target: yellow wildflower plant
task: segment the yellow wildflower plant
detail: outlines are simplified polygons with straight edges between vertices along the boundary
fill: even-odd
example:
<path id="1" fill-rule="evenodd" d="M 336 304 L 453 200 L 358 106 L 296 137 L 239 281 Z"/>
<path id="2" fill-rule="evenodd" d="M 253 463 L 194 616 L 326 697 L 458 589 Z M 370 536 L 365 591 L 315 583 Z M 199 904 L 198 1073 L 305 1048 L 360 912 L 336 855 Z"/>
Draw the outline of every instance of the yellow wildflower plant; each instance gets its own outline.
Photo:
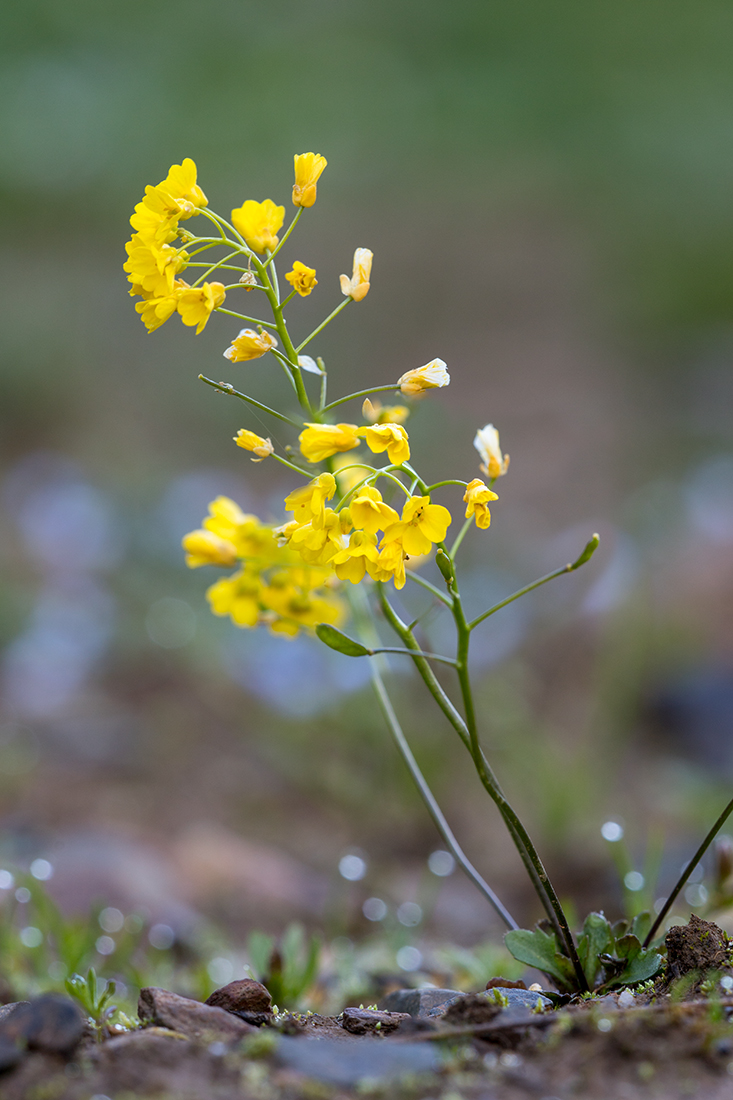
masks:
<path id="1" fill-rule="evenodd" d="M 491 514 L 488 506 L 489 502 L 497 500 L 498 496 L 487 485 L 477 478 L 468 483 L 463 499 L 467 506 L 465 514 L 466 518 L 475 517 L 476 526 L 481 529 L 487 529 L 491 523 Z"/>
<path id="2" fill-rule="evenodd" d="M 308 153 L 294 155 L 294 165 L 295 181 L 292 192 L 292 200 L 294 205 L 301 207 L 309 208 L 314 205 L 317 195 L 317 183 L 327 164 L 327 159 L 320 154 Z"/>
<path id="3" fill-rule="evenodd" d="M 241 207 L 233 209 L 231 213 L 232 223 L 248 245 L 254 252 L 261 253 L 272 251 L 277 247 L 279 240 L 277 233 L 283 225 L 286 207 L 276 205 L 272 200 L 266 199 L 261 203 L 254 200 L 246 200 Z"/>
<path id="4" fill-rule="evenodd" d="M 372 452 L 379 453 L 386 451 L 390 462 L 395 465 L 401 465 L 410 459 L 410 450 L 407 432 L 401 425 L 387 423 L 361 428 L 359 434 L 365 438 L 367 444 Z"/>
<path id="5" fill-rule="evenodd" d="M 196 334 L 200 333 L 206 325 L 212 312 L 224 303 L 226 296 L 224 285 L 218 282 L 206 283 L 199 287 L 189 287 L 180 291 L 178 298 L 177 309 L 181 317 L 183 324 L 191 327 L 196 326 Z"/>
<path id="6" fill-rule="evenodd" d="M 399 516 L 397 512 L 383 501 L 381 493 L 374 486 L 364 485 L 352 499 L 349 509 L 353 525 L 357 528 L 373 534 L 380 530 L 385 530 L 393 524 L 399 522 Z"/>
<path id="7" fill-rule="evenodd" d="M 351 279 L 345 274 L 340 275 L 340 283 L 342 294 L 356 302 L 363 300 L 370 288 L 370 279 L 373 257 L 373 253 L 368 248 L 357 248 L 354 254 L 353 263 L 353 270 Z"/>
<path id="8" fill-rule="evenodd" d="M 474 445 L 481 458 L 480 468 L 482 472 L 492 479 L 505 475 L 508 469 L 510 460 L 509 455 L 503 455 L 501 451 L 498 431 L 492 424 L 488 424 L 483 428 L 478 430 L 474 440 Z"/>
<path id="9" fill-rule="evenodd" d="M 277 339 L 265 330 L 257 331 L 246 328 L 241 330 L 230 346 L 223 352 L 223 356 L 234 363 L 247 361 L 262 357 L 269 351 L 277 346 Z"/>
<path id="10" fill-rule="evenodd" d="M 306 421 L 305 428 L 298 437 L 301 452 L 310 463 L 317 463 L 329 458 L 337 453 L 353 449 L 359 445 L 359 429 L 357 425 L 341 423 L 335 425 L 310 423 Z"/>
<path id="11" fill-rule="evenodd" d="M 362 404 L 362 416 L 371 424 L 384 424 L 388 423 L 403 424 L 409 416 L 409 409 L 404 405 L 388 406 L 383 406 L 379 400 L 372 401 L 367 397 Z"/>
<path id="12" fill-rule="evenodd" d="M 408 396 L 417 396 L 423 394 L 426 390 L 445 387 L 450 384 L 450 376 L 447 370 L 446 363 L 438 358 L 420 367 L 405 373 L 401 376 L 397 383 L 402 393 Z"/>
<path id="13" fill-rule="evenodd" d="M 317 284 L 316 273 L 316 269 L 308 267 L 300 261 L 295 260 L 293 264 L 293 269 L 285 275 L 285 279 L 290 283 L 300 296 L 304 297 L 310 295 Z"/>
<path id="14" fill-rule="evenodd" d="M 315 269 L 290 256 L 284 282 L 294 289 L 281 295 L 277 265 L 305 211 L 314 205 L 326 159 L 320 153 L 295 154 L 292 199 L 297 209 L 280 239 L 286 208 L 272 200 L 248 200 L 231 212 L 231 224 L 209 207 L 192 159 L 173 165 L 160 185 L 147 187 L 130 220 L 133 231 L 124 268 L 132 295 L 143 299 L 134 306 L 150 332 L 178 311 L 183 323 L 201 332 L 217 309 L 247 325 L 222 353 L 232 364 L 262 357 L 287 375 L 289 402 L 285 408 L 271 408 L 229 383 L 199 376 L 211 388 L 242 400 L 277 422 L 277 437 L 291 433 L 279 455 L 270 437 L 242 428 L 234 441 L 257 461 L 268 458 L 283 465 L 293 480 L 283 505 L 292 518 L 273 525 L 245 512 L 230 497 L 217 496 L 201 526 L 182 539 L 188 566 L 231 568 L 206 594 L 213 613 L 249 630 L 262 626 L 288 638 L 309 630 L 334 649 L 353 658 L 389 651 L 412 662 L 470 752 L 480 778 L 504 818 L 552 924 L 558 951 L 567 960 L 562 982 L 572 968 L 578 990 L 588 985 L 567 920 L 528 835 L 503 795 L 480 741 L 468 664 L 470 635 L 487 617 L 527 591 L 588 562 L 598 543 L 595 535 L 578 558 L 470 619 L 461 597 L 454 560 L 471 528 L 489 529 L 495 492 L 479 477 L 467 482 L 449 476 L 430 485 L 415 466 L 404 424 L 408 410 L 404 405 L 382 406 L 376 394 L 399 391 L 411 400 L 451 383 L 445 361 L 437 358 L 394 379 L 366 376 L 356 391 L 327 400 L 328 374 L 314 341 L 350 301 L 362 301 L 369 292 L 373 255 L 368 248 L 355 249 L 352 275 L 340 275 L 341 300 L 309 334 L 292 335 L 285 312 L 292 298 L 320 292 Z M 456 635 L 455 657 L 422 651 L 413 630 L 425 614 L 408 627 L 390 602 L 388 583 L 401 590 L 409 579 L 443 604 L 453 619 Z M 511 929 L 517 925 L 466 858 L 439 812 L 399 727 L 376 661 L 370 672 L 387 723 L 446 844 Z M 497 430 L 488 423 L 474 438 L 483 473 L 491 480 L 506 474 L 510 458 L 502 454 Z M 453 519 L 450 510 L 432 499 L 438 493 L 464 497 L 465 520 L 450 546 L 445 540 Z M 448 662 L 456 671 L 460 699 L 454 702 L 433 674 L 432 661 Z M 335 421 L 341 406 L 354 401 L 362 408 L 365 426 Z M 347 614 L 343 596 L 347 592 L 359 642 L 336 630 Z M 381 618 L 372 618 L 369 598 L 360 599 L 352 587 L 361 584 L 380 601 Z M 380 632 L 386 624 L 395 631 L 403 647 L 380 646 Z M 435 577 L 418 575 L 413 568 L 432 559 Z M 206 229 L 200 234 L 179 224 L 196 216 Z M 439 438 L 432 458 L 447 452 Z M 361 454 L 344 457 L 362 444 L 367 443 Z M 400 514 L 392 504 L 406 495 Z"/>
<path id="15" fill-rule="evenodd" d="M 385 546 L 396 540 L 400 541 L 407 555 L 429 554 L 433 544 L 442 542 L 452 521 L 452 517 L 448 509 L 441 505 L 432 504 L 428 496 L 411 496 L 404 505 L 400 521 L 388 527 L 383 536 L 382 545 Z"/>
<path id="16" fill-rule="evenodd" d="M 240 429 L 234 439 L 235 443 L 240 447 L 248 451 L 253 452 L 254 457 L 250 460 L 257 463 L 268 457 L 275 452 L 270 437 L 264 438 L 249 430 L 245 429 Z"/>

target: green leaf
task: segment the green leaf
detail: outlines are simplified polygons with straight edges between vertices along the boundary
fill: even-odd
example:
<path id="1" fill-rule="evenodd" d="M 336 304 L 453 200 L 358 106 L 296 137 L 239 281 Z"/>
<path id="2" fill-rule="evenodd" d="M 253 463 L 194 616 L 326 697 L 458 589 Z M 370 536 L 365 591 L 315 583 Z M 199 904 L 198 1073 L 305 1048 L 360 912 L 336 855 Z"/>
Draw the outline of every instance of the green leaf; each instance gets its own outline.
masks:
<path id="1" fill-rule="evenodd" d="M 643 943 L 651 927 L 652 922 L 652 918 L 649 911 L 642 911 L 634 917 L 631 928 L 631 932 Z"/>
<path id="2" fill-rule="evenodd" d="M 574 991 L 577 985 L 573 968 L 569 959 L 558 951 L 556 936 L 538 928 L 534 931 L 519 929 L 513 930 L 505 934 L 504 943 L 514 958 L 547 974 L 561 991 Z"/>
<path id="3" fill-rule="evenodd" d="M 331 648 L 345 655 L 353 657 L 362 657 L 370 654 L 370 650 L 333 627 L 324 623 L 317 625 L 315 632 L 318 638 Z"/>
<path id="4" fill-rule="evenodd" d="M 592 990 L 595 986 L 602 966 L 598 956 L 607 952 L 613 947 L 613 937 L 610 923 L 602 913 L 592 912 L 586 917 L 583 927 L 583 932 L 579 938 L 577 947 L 580 960 L 589 985 Z"/>
<path id="5" fill-rule="evenodd" d="M 247 942 L 247 951 L 251 967 L 258 981 L 262 981 L 269 971 L 271 957 L 274 946 L 274 937 L 260 931 L 255 930 L 249 936 Z"/>
<path id="6" fill-rule="evenodd" d="M 636 984 L 648 980 L 657 974 L 663 963 L 663 957 L 651 949 L 642 949 L 638 953 L 628 960 L 626 967 L 618 976 L 608 983 L 608 988 Z"/>

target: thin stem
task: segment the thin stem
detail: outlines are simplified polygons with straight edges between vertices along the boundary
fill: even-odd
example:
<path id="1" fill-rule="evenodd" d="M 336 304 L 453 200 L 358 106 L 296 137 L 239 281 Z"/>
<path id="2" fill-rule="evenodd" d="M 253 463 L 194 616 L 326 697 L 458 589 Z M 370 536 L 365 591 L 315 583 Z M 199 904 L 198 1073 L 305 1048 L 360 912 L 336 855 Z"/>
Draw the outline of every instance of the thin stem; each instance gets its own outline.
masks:
<path id="1" fill-rule="evenodd" d="M 192 286 L 196 287 L 200 283 L 205 280 L 206 276 L 215 270 L 223 266 L 223 262 L 237 255 L 241 255 L 241 251 L 238 247 L 236 250 L 228 254 L 224 257 L 222 262 L 218 262 L 208 267 L 207 270 L 202 273 Z"/>
<path id="2" fill-rule="evenodd" d="M 300 206 L 293 220 L 284 235 L 275 249 L 267 260 L 264 266 L 268 266 L 277 255 L 284 245 L 295 227 L 301 215 L 304 208 Z"/>
<path id="3" fill-rule="evenodd" d="M 426 660 L 415 656 L 414 663 L 426 686 L 451 725 L 458 734 L 467 750 L 471 751 L 469 734 L 466 723 L 444 691 Z M 557 932 L 558 938 L 562 940 L 561 929 L 537 871 L 527 852 L 517 831 L 511 821 L 505 819 L 505 823 L 529 877 L 548 918 Z M 386 618 L 407 648 L 416 650 L 418 647 L 412 631 L 401 620 L 387 599 L 384 584 L 378 583 L 377 588 L 381 605 Z"/>
<path id="4" fill-rule="evenodd" d="M 298 292 L 294 289 L 288 297 L 281 304 L 283 309 L 293 298 L 296 294 Z"/>
<path id="5" fill-rule="evenodd" d="M 304 476 L 312 480 L 312 471 L 305 470 L 293 463 L 287 460 L 273 452 L 272 457 L 282 464 Z"/>
<path id="6" fill-rule="evenodd" d="M 226 309 L 222 307 L 218 307 L 216 311 L 232 316 L 253 324 L 260 325 L 266 328 L 277 330 L 277 325 L 273 323 L 256 318 L 251 317 Z"/>
<path id="7" fill-rule="evenodd" d="M 462 480 L 448 479 L 433 484 L 427 487 L 427 493 L 429 494 L 438 488 L 451 485 L 457 485 L 466 488 L 468 483 Z"/>
<path id="8" fill-rule="evenodd" d="M 301 342 L 295 350 L 299 353 L 302 349 L 332 321 L 341 310 L 353 300 L 349 297 L 344 299 L 337 308 L 332 311 L 332 312 L 305 340 Z"/>
<path id="9" fill-rule="evenodd" d="M 450 550 L 448 556 L 453 559 L 461 545 L 464 538 L 473 523 L 473 517 L 468 517 L 465 521 Z"/>
<path id="10" fill-rule="evenodd" d="M 327 394 L 327 374 L 323 360 L 319 357 L 316 361 L 321 369 L 321 379 L 319 405 L 320 412 L 322 413 L 325 407 Z"/>
<path id="11" fill-rule="evenodd" d="M 586 992 L 588 985 L 564 911 L 532 841 L 518 816 L 504 796 L 496 778 L 481 749 L 468 667 L 468 657 L 470 638 L 470 629 L 466 621 L 454 570 L 450 588 L 453 599 L 453 614 L 458 636 L 457 657 L 458 661 L 457 670 L 474 763 L 483 785 L 494 801 L 505 822 L 511 824 L 535 869 L 543 890 L 553 910 L 568 955 L 573 965 L 579 989 Z"/>
<path id="12" fill-rule="evenodd" d="M 418 656 L 427 659 L 431 659 L 456 667 L 458 662 L 455 659 L 420 650 L 413 650 L 396 647 L 378 647 L 369 649 L 369 654 L 387 653 L 405 655 L 413 657 Z"/>
<path id="13" fill-rule="evenodd" d="M 442 839 L 458 864 L 480 892 L 489 902 L 509 929 L 518 929 L 517 923 L 495 893 L 469 861 L 459 844 L 428 785 L 416 761 L 398 720 L 380 673 L 378 659 L 370 659 L 372 685 L 381 710 L 395 744 Z M 368 607 L 363 592 L 353 592 L 352 601 L 359 631 L 365 644 L 370 644 L 378 637 L 370 615 L 367 619 Z"/>
<path id="14" fill-rule="evenodd" d="M 254 253 L 247 244 L 244 238 L 235 227 L 219 215 L 212 211 L 203 208 L 199 211 L 211 220 L 219 229 L 220 233 L 224 236 L 222 226 L 231 231 L 233 235 L 238 239 L 233 242 L 227 242 L 236 246 L 237 241 L 241 244 L 241 251 L 250 256 L 257 259 Z"/>
<path id="15" fill-rule="evenodd" d="M 222 393 L 236 397 L 250 404 L 258 409 L 283 421 L 298 429 L 302 426 L 287 416 L 236 390 L 231 383 L 217 382 L 201 374 L 198 377 L 201 381 Z"/>
<path id="16" fill-rule="evenodd" d="M 406 577 L 412 580 L 430 592 L 435 597 L 448 607 L 452 607 L 452 601 L 449 596 L 442 592 L 433 584 L 418 574 L 406 569 Z"/>
<path id="17" fill-rule="evenodd" d="M 549 581 L 570 571 L 571 566 L 566 566 L 551 573 L 526 586 L 492 607 L 468 624 L 468 629 L 472 630 L 488 617 L 517 599 Z"/>
<path id="18" fill-rule="evenodd" d="M 699 847 L 682 872 L 672 891 L 668 897 L 645 939 L 642 946 L 646 948 L 653 939 L 658 929 L 681 891 L 688 880 L 690 875 L 702 858 L 710 844 L 733 810 L 733 799 L 731 799 L 715 822 Z"/>
<path id="19" fill-rule="evenodd" d="M 330 403 L 329 405 L 325 406 L 323 411 L 327 411 L 351 400 L 366 397 L 372 394 L 398 389 L 396 382 L 395 384 L 368 388 L 348 395 Z"/>
<path id="20" fill-rule="evenodd" d="M 314 415 L 299 366 L 297 352 L 293 345 L 282 311 L 282 307 L 280 303 L 276 271 L 273 263 L 268 270 L 255 255 L 253 261 L 258 273 L 265 286 L 265 292 L 271 305 L 276 329 L 281 339 L 293 385 L 302 408 L 310 418 Z"/>

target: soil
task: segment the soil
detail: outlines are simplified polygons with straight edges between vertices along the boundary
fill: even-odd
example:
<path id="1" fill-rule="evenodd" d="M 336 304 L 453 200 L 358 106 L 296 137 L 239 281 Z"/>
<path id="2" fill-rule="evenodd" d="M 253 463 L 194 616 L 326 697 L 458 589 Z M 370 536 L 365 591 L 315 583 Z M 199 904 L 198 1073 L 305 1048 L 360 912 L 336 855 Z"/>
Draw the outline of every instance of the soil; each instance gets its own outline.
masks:
<path id="1" fill-rule="evenodd" d="M 230 992 L 218 991 L 213 1008 L 158 990 L 141 997 L 148 1026 L 120 1035 L 84 1036 L 72 1054 L 53 1048 L 53 1035 L 34 1040 L 35 1046 L 0 1076 L 1 1100 L 129 1100 L 158 1097 L 177 1100 L 362 1100 L 365 1096 L 398 1100 L 706 1100 L 733 1100 L 733 1002 L 729 942 L 716 926 L 693 917 L 688 926 L 671 930 L 667 942 L 670 961 L 658 979 L 632 994 L 628 991 L 578 999 L 547 1012 L 517 1015 L 481 994 L 465 994 L 437 1018 L 419 1018 L 357 1007 L 331 1018 L 314 1014 L 280 1016 L 259 1027 L 238 1021 L 248 1031 L 234 1040 L 201 1039 L 202 1028 L 219 1026 Z M 191 1035 L 155 1023 L 154 1016 L 174 1012 L 180 1028 L 192 1027 Z M 239 1013 L 252 1007 L 257 990 L 235 990 Z M 256 1007 L 266 1009 L 265 996 Z"/>

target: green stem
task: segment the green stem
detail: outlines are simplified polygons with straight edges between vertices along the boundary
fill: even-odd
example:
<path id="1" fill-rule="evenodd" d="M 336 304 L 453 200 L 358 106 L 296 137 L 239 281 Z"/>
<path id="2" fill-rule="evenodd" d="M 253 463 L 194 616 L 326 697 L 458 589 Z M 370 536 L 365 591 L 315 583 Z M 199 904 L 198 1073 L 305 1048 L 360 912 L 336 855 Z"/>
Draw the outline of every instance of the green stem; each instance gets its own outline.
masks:
<path id="1" fill-rule="evenodd" d="M 452 479 L 448 479 L 433 484 L 427 487 L 427 493 L 429 494 L 438 488 L 451 485 L 457 485 L 466 488 L 468 483 L 464 481 Z"/>
<path id="2" fill-rule="evenodd" d="M 320 413 L 322 414 L 326 404 L 327 388 L 327 374 L 323 360 L 319 357 L 316 361 L 321 369 L 321 375 L 320 396 L 319 405 Z"/>
<path id="3" fill-rule="evenodd" d="M 408 569 L 406 572 L 406 577 L 412 580 L 430 592 L 435 597 L 451 609 L 452 606 L 452 600 L 442 592 L 433 584 L 418 574 Z"/>
<path id="4" fill-rule="evenodd" d="M 334 309 L 330 315 L 303 341 L 299 344 L 296 350 L 298 353 L 330 323 L 342 309 L 352 301 L 350 297 L 344 299 L 336 309 Z"/>
<path id="5" fill-rule="evenodd" d="M 283 421 L 298 429 L 302 426 L 287 416 L 234 389 L 231 383 L 218 383 L 211 379 L 200 374 L 198 377 L 201 381 L 222 393 L 236 397 L 250 404 L 258 409 Z"/>
<path id="6" fill-rule="evenodd" d="M 442 688 L 429 664 L 423 658 L 415 657 L 414 663 L 426 686 L 451 725 L 458 734 L 467 750 L 471 751 L 470 738 L 466 723 Z M 559 940 L 563 938 L 559 924 L 539 876 L 513 824 L 505 819 L 505 823 L 522 861 L 529 878 L 542 904 L 546 914 L 556 930 Z M 417 650 L 418 646 L 411 630 L 402 621 L 394 610 L 386 597 L 384 584 L 379 583 L 377 587 L 381 605 L 386 618 L 408 649 Z"/>
<path id="7" fill-rule="evenodd" d="M 277 325 L 274 323 L 251 317 L 226 309 L 222 307 L 218 307 L 216 311 L 225 314 L 229 315 L 253 324 L 260 325 L 266 328 L 277 330 Z"/>
<path id="8" fill-rule="evenodd" d="M 449 585 L 453 600 L 453 615 L 458 636 L 457 657 L 457 671 L 463 701 L 466 724 L 469 732 L 471 751 L 475 766 L 483 785 L 494 801 L 505 822 L 511 824 L 534 867 L 545 894 L 554 912 L 555 920 L 559 926 L 567 953 L 573 965 L 579 989 L 584 992 L 588 989 L 587 980 L 564 912 L 547 873 L 531 839 L 518 816 L 505 797 L 491 768 L 481 750 L 468 665 L 470 630 L 464 614 L 454 568 L 453 577 Z"/>
<path id="9" fill-rule="evenodd" d="M 412 657 L 418 656 L 430 660 L 434 660 L 457 668 L 457 662 L 455 659 L 420 650 L 412 650 L 395 647 L 380 647 L 369 649 L 370 655 L 382 653 L 387 653 L 411 656 Z"/>
<path id="10" fill-rule="evenodd" d="M 312 471 L 305 470 L 293 463 L 287 460 L 273 452 L 272 457 L 276 459 L 280 463 L 284 465 L 309 479 L 312 479 Z"/>
<path id="11" fill-rule="evenodd" d="M 448 556 L 453 559 L 461 545 L 464 538 L 473 522 L 473 517 L 469 517 L 465 521 L 451 548 Z"/>
<path id="12" fill-rule="evenodd" d="M 495 893 L 469 861 L 459 844 L 428 785 L 417 763 L 399 723 L 379 670 L 379 659 L 370 658 L 372 685 L 381 710 L 398 751 L 408 769 L 418 791 L 442 839 L 458 864 L 480 892 L 489 902 L 508 928 L 517 929 L 517 923 Z M 363 591 L 353 592 L 351 601 L 358 629 L 364 643 L 368 645 L 379 639 L 371 617 L 368 613 L 368 606 Z"/>
<path id="13" fill-rule="evenodd" d="M 284 245 L 295 227 L 301 215 L 304 208 L 303 207 L 299 207 L 297 212 L 286 232 L 275 249 L 267 260 L 264 266 L 268 265 L 272 262 Z"/>
<path id="14" fill-rule="evenodd" d="M 642 946 L 646 948 L 652 941 L 658 929 L 681 891 L 688 880 L 690 875 L 702 858 L 710 844 L 733 810 L 733 799 L 731 799 L 713 825 L 697 850 L 684 869 L 647 935 Z"/>
<path id="15" fill-rule="evenodd" d="M 271 306 L 276 329 L 280 337 L 299 402 L 309 418 L 313 418 L 314 413 L 309 400 L 299 365 L 297 352 L 293 345 L 283 314 L 279 298 L 276 269 L 273 263 L 268 269 L 255 256 L 253 262 L 264 285 L 265 291 Z"/>
<path id="16" fill-rule="evenodd" d="M 237 255 L 241 255 L 241 250 L 237 249 L 224 257 L 222 262 L 218 262 L 208 267 L 191 286 L 195 287 L 198 286 L 201 282 L 205 280 L 207 275 L 223 266 L 223 262 Z M 236 269 L 240 271 L 244 269 Z"/>
<path id="17" fill-rule="evenodd" d="M 330 403 L 329 405 L 325 406 L 323 411 L 327 411 L 351 400 L 366 397 L 372 394 L 398 389 L 396 382 L 395 384 L 368 388 L 364 390 L 355 392 Z"/>

